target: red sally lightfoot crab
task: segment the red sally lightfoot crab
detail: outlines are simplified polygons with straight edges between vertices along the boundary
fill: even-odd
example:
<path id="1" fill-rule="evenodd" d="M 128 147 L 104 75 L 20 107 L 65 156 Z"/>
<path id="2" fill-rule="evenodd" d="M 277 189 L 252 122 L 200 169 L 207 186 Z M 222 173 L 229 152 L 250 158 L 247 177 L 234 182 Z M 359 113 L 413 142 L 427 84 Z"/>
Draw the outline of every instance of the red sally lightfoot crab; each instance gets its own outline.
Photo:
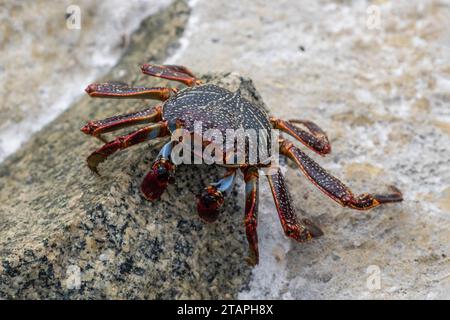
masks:
<path id="1" fill-rule="evenodd" d="M 325 132 L 313 122 L 306 120 L 295 120 L 287 121 L 268 116 L 260 109 L 241 96 L 239 91 L 233 92 L 212 84 L 203 84 L 184 66 L 166 65 L 161 66 L 146 64 L 141 67 L 144 74 L 181 82 L 189 87 L 180 89 L 161 87 L 134 87 L 119 83 L 90 84 L 85 90 L 91 97 L 112 98 L 136 98 L 162 100 L 161 104 L 133 113 L 115 116 L 102 120 L 88 122 L 81 130 L 85 133 L 100 139 L 106 143 L 87 158 L 87 164 L 93 172 L 98 173 L 97 166 L 115 152 L 149 140 L 168 137 L 178 128 L 183 128 L 192 133 L 194 121 L 202 121 L 209 128 L 215 128 L 225 133 L 225 129 L 236 129 L 240 128 L 271 131 L 277 129 L 291 136 L 313 151 L 321 155 L 329 154 L 331 148 Z M 230 190 L 238 170 L 243 173 L 245 184 L 245 214 L 244 223 L 249 246 L 248 262 L 253 265 L 259 261 L 257 230 L 259 168 L 267 166 L 266 163 L 251 164 L 246 161 L 240 165 L 228 166 L 226 175 L 219 181 L 205 188 L 201 194 L 197 196 L 197 206 L 200 217 L 209 223 L 216 220 L 220 208 L 224 202 L 224 194 Z M 344 184 L 328 173 L 289 140 L 278 138 L 279 150 L 281 154 L 293 160 L 312 183 L 328 196 L 343 206 L 359 210 L 366 210 L 386 203 L 402 201 L 402 193 L 396 188 L 391 186 L 392 192 L 388 194 L 366 194 L 356 195 Z M 292 205 L 285 181 L 279 168 L 272 174 L 267 176 L 282 227 L 286 235 L 300 242 L 304 242 L 323 234 L 319 227 L 307 219 L 298 220 Z M 160 197 L 170 182 L 174 182 L 174 171 L 176 167 L 171 158 L 171 152 L 176 142 L 173 139 L 164 145 L 141 185 L 141 191 L 146 199 L 153 201 Z M 103 139 L 102 134 L 138 124 L 149 124 L 142 128 L 108 142 Z"/>

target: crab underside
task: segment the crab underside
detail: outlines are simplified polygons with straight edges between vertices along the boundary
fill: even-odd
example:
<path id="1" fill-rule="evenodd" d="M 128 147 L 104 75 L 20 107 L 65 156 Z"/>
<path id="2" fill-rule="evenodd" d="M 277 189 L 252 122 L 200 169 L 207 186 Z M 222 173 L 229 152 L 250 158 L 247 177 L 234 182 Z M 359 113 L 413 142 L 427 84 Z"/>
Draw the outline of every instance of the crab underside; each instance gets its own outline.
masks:
<path id="1" fill-rule="evenodd" d="M 214 85 L 204 85 L 184 66 L 166 65 L 160 66 L 147 64 L 141 67 L 145 74 L 184 83 L 188 88 L 181 90 L 163 87 L 134 87 L 114 82 L 89 85 L 85 90 L 91 97 L 156 99 L 163 102 L 159 105 L 136 112 L 88 122 L 81 130 L 85 133 L 98 138 L 106 143 L 87 158 L 88 167 L 98 175 L 97 165 L 115 152 L 143 142 L 159 138 L 169 138 L 175 129 L 186 128 L 192 133 L 192 120 L 199 119 L 206 123 L 207 128 L 216 128 L 222 131 L 228 128 L 235 129 L 239 127 L 270 130 L 277 129 L 291 136 L 318 154 L 325 155 L 331 151 L 331 147 L 324 131 L 313 122 L 306 120 L 293 120 L 287 121 L 268 116 L 257 107 L 241 97 L 238 91 L 234 93 Z M 259 169 L 268 165 L 261 163 L 251 164 L 246 162 L 237 166 L 228 166 L 225 176 L 220 180 L 206 187 L 197 198 L 197 207 L 200 217 L 207 222 L 215 221 L 224 202 L 224 197 L 231 188 L 239 170 L 243 173 L 245 184 L 245 217 L 244 222 L 249 248 L 248 264 L 255 265 L 259 261 L 257 229 Z M 354 195 L 348 187 L 328 173 L 300 149 L 287 139 L 279 138 L 279 153 L 295 162 L 303 173 L 325 194 L 343 206 L 359 210 L 366 210 L 386 203 L 402 201 L 402 193 L 391 185 L 392 192 L 388 194 L 368 194 Z M 323 234 L 319 227 L 307 219 L 298 220 L 293 208 L 283 175 L 279 168 L 270 174 L 266 174 L 285 235 L 303 243 Z M 171 151 L 178 142 L 172 138 L 163 147 L 141 185 L 141 190 L 145 198 L 151 201 L 158 199 L 170 183 L 174 181 L 174 172 L 176 167 L 171 158 Z M 108 142 L 103 138 L 102 134 L 138 124 L 149 124 L 142 128 Z"/>

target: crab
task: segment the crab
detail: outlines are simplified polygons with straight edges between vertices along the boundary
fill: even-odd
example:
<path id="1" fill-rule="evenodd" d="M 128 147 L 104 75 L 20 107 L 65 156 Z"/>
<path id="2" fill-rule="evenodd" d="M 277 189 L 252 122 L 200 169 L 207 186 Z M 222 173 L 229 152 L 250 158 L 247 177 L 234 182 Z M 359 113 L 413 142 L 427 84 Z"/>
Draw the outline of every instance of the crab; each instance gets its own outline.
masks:
<path id="1" fill-rule="evenodd" d="M 126 84 L 114 82 L 90 84 L 85 90 L 91 97 L 110 98 L 132 98 L 161 100 L 160 104 L 140 111 L 89 122 L 80 129 L 83 133 L 96 137 L 104 142 L 102 146 L 87 157 L 87 166 L 98 175 L 98 165 L 116 152 L 147 141 L 160 138 L 170 139 L 160 151 L 149 172 L 145 175 L 140 188 L 144 197 L 151 202 L 157 200 L 174 180 L 175 165 L 171 158 L 171 153 L 178 140 L 169 138 L 175 130 L 182 128 L 193 134 L 195 121 L 206 123 L 206 127 L 218 129 L 226 135 L 226 129 L 236 129 L 240 128 L 271 131 L 275 129 L 290 136 L 318 154 L 323 156 L 331 152 L 331 147 L 326 134 L 318 125 L 308 120 L 283 120 L 266 114 L 263 110 L 241 96 L 240 91 L 233 92 L 213 84 L 204 84 L 185 66 L 144 64 L 140 69 L 145 74 L 186 84 L 185 88 L 130 86 Z M 218 181 L 207 186 L 197 197 L 197 209 L 200 217 L 207 222 L 216 222 L 225 197 L 231 189 L 238 172 L 242 173 L 245 184 L 245 212 L 244 225 L 249 247 L 247 261 L 251 265 L 258 265 L 259 257 L 257 229 L 259 177 L 261 168 L 269 166 L 265 161 L 250 163 L 247 159 L 238 165 L 221 164 L 227 169 L 224 177 Z M 403 201 L 402 194 L 395 186 L 390 186 L 390 192 L 385 194 L 355 194 L 342 182 L 330 174 L 292 142 L 285 138 L 277 137 L 280 154 L 294 161 L 304 175 L 323 193 L 342 206 L 358 210 L 367 210 L 383 204 Z M 300 242 L 305 242 L 324 234 L 319 227 L 309 219 L 298 219 L 291 201 L 284 177 L 280 168 L 276 168 L 272 173 L 266 175 L 276 207 L 282 228 L 286 236 Z M 144 124 L 146 125 L 135 131 L 108 141 L 103 138 L 103 134 L 127 127 Z M 224 157 L 227 152 L 224 147 Z"/>

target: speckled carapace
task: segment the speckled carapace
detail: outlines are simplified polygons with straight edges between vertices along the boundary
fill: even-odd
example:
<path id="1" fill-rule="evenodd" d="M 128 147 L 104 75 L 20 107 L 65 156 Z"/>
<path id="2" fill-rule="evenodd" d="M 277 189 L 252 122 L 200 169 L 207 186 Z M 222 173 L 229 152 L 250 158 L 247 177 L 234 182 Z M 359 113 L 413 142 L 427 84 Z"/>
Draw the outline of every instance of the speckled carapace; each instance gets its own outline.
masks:
<path id="1" fill-rule="evenodd" d="M 175 129 L 184 128 L 193 134 L 195 121 L 202 122 L 204 129 L 216 129 L 226 135 L 227 129 L 261 129 L 269 131 L 276 129 L 291 136 L 319 155 L 326 155 L 332 150 L 325 132 L 313 122 L 306 120 L 293 120 L 287 121 L 268 116 L 265 112 L 241 96 L 239 91 L 233 92 L 212 84 L 202 84 L 187 67 L 168 65 L 160 66 L 147 64 L 141 67 L 144 74 L 181 82 L 188 86 L 186 89 L 134 87 L 115 82 L 89 85 L 85 90 L 91 97 L 156 99 L 162 102 L 156 106 L 132 113 L 89 122 L 80 130 L 101 140 L 106 143 L 87 158 L 88 167 L 98 175 L 97 165 L 117 151 L 139 143 L 159 138 L 165 138 L 169 140 L 161 150 L 150 171 L 143 180 L 141 188 L 144 197 L 151 201 L 158 199 L 170 183 L 174 181 L 174 172 L 176 167 L 171 158 L 171 152 L 177 141 L 169 138 Z M 224 202 L 224 196 L 231 188 L 239 169 L 243 174 L 245 185 L 245 214 L 244 223 L 249 246 L 248 262 L 253 265 L 259 262 L 257 227 L 259 168 L 267 167 L 267 163 L 255 163 L 245 162 L 237 166 L 227 166 L 227 174 L 220 180 L 206 187 L 201 194 L 197 196 L 197 207 L 199 215 L 204 221 L 211 222 L 215 221 Z M 343 206 L 361 210 L 366 210 L 385 203 L 402 201 L 402 193 L 396 188 L 391 186 L 392 192 L 388 194 L 368 194 L 354 195 L 348 187 L 327 172 L 290 141 L 280 137 L 278 140 L 280 153 L 294 161 L 305 175 L 325 194 Z M 323 234 L 320 228 L 308 219 L 299 220 L 292 205 L 281 170 L 277 169 L 267 176 L 283 230 L 287 236 L 300 242 L 308 241 Z M 102 134 L 138 124 L 149 124 L 142 128 L 108 142 L 103 138 Z"/>

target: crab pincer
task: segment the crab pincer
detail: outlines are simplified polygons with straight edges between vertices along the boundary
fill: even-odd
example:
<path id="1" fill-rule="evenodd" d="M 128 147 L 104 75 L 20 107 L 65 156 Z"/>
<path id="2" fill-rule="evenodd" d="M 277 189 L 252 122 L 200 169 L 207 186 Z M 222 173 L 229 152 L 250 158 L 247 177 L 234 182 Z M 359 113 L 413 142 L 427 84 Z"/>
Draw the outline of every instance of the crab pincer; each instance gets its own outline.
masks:
<path id="1" fill-rule="evenodd" d="M 236 173 L 236 169 L 233 169 L 228 171 L 224 178 L 217 182 L 212 184 L 202 190 L 201 194 L 197 195 L 197 210 L 199 215 L 201 219 L 207 222 L 211 223 L 217 220 L 220 210 L 224 203 L 224 194 L 232 188 Z"/>
<path id="2" fill-rule="evenodd" d="M 207 222 L 211 223 L 217 220 L 220 210 L 224 203 L 224 197 L 223 193 L 214 186 L 208 186 L 203 190 L 201 194 L 197 195 L 197 210 L 199 215 L 201 219 Z"/>
<path id="3" fill-rule="evenodd" d="M 174 179 L 173 175 L 175 167 L 169 160 L 165 159 L 160 159 L 155 162 L 152 167 L 151 171 L 145 176 L 141 185 L 141 190 L 144 196 L 147 200 L 152 201 L 159 199 L 163 193 L 166 189 L 169 183 L 173 183 Z"/>
<path id="4" fill-rule="evenodd" d="M 170 159 L 170 155 L 174 142 L 175 141 L 169 141 L 161 150 L 156 160 L 153 164 L 150 171 L 146 175 L 143 180 L 140 188 L 143 195 L 147 200 L 152 201 L 159 199 L 163 193 L 166 189 L 169 183 L 173 183 L 175 179 L 174 178 L 175 166 Z"/>

